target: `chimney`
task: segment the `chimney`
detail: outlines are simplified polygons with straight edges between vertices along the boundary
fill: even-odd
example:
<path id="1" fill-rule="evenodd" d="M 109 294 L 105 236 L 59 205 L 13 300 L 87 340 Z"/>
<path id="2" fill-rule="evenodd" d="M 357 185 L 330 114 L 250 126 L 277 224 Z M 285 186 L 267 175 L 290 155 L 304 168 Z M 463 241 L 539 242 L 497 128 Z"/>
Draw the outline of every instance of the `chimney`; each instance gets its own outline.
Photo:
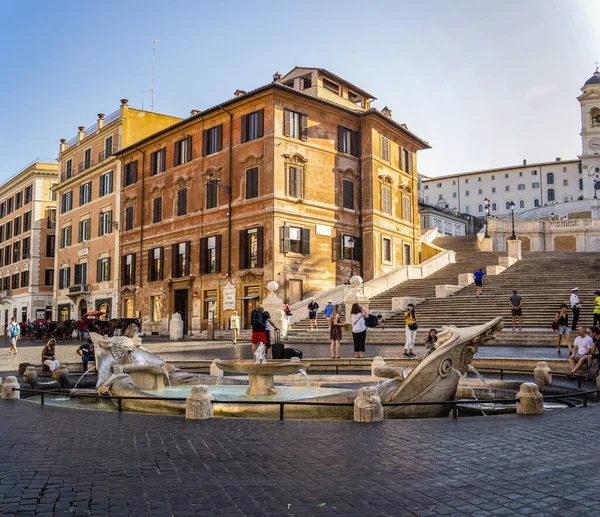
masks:
<path id="1" fill-rule="evenodd" d="M 128 105 L 128 99 L 121 99 L 120 101 L 122 106 L 124 106 Z"/>
<path id="2" fill-rule="evenodd" d="M 85 126 L 79 126 L 78 129 L 79 130 L 78 135 L 78 141 L 80 141 L 84 139 L 86 135 L 84 129 L 85 131 Z"/>
<path id="3" fill-rule="evenodd" d="M 66 141 L 67 143 L 67 140 L 63 138 L 64 139 L 60 139 L 60 153 L 64 152 L 67 148 Z"/>
<path id="4" fill-rule="evenodd" d="M 525 159 L 523 159 L 523 166 L 526 166 L 527 164 L 527 160 Z"/>
<path id="5" fill-rule="evenodd" d="M 192 109 L 190 112 L 190 116 L 194 116 L 200 113 L 200 110 Z"/>
<path id="6" fill-rule="evenodd" d="M 106 116 L 102 113 L 100 113 L 96 116 L 98 116 L 97 125 L 98 130 L 102 129 L 104 126 L 104 116 Z"/>
<path id="7" fill-rule="evenodd" d="M 273 82 L 277 82 L 278 81 L 282 78 L 282 74 L 281 73 L 277 71 L 274 75 L 273 73 Z"/>
<path id="8" fill-rule="evenodd" d="M 382 114 L 389 118 L 392 118 L 392 110 L 391 110 L 386 106 L 381 110 Z"/>
<path id="9" fill-rule="evenodd" d="M 556 157 L 556 162 L 558 162 L 562 161 L 562 158 L 560 157 Z"/>
<path id="10" fill-rule="evenodd" d="M 234 97 L 237 98 L 242 96 L 246 94 L 247 92 L 243 90 L 239 89 L 237 89 L 234 93 Z"/>

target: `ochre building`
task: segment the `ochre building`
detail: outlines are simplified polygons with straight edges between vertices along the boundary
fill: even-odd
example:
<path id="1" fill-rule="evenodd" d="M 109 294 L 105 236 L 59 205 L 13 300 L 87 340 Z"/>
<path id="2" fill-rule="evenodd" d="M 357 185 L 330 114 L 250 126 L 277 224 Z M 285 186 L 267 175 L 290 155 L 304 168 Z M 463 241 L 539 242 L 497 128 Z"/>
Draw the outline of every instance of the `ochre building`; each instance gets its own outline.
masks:
<path id="1" fill-rule="evenodd" d="M 250 92 L 236 91 L 232 99 L 204 111 L 193 111 L 190 117 L 119 152 L 123 173 L 120 221 L 121 316 L 140 316 L 145 332 L 166 333 L 172 313 L 181 312 L 187 333 L 200 333 L 212 318 L 216 328 L 227 328 L 232 308 L 240 313 L 244 329 L 249 327 L 249 312 L 262 301 L 267 281 L 276 280 L 281 287 L 278 294 L 292 303 L 347 282 L 354 273 L 368 280 L 419 260 L 419 235 L 416 152 L 430 146 L 391 118 L 391 111 L 370 109 L 372 95 L 324 69 L 296 68 L 286 75 L 275 74 L 273 82 Z"/>
<path id="2" fill-rule="evenodd" d="M 71 141 L 61 140 L 59 158 L 60 174 L 58 183 L 54 188 L 57 200 L 58 213 L 54 286 L 54 312 L 56 320 L 78 319 L 88 311 L 101 311 L 109 318 L 119 315 L 119 218 L 121 175 L 120 162 L 114 154 L 121 148 L 173 124 L 182 119 L 130 108 L 127 100 L 123 99 L 118 110 L 107 116 L 98 113 L 97 123 L 87 129 L 81 125 L 77 134 Z"/>

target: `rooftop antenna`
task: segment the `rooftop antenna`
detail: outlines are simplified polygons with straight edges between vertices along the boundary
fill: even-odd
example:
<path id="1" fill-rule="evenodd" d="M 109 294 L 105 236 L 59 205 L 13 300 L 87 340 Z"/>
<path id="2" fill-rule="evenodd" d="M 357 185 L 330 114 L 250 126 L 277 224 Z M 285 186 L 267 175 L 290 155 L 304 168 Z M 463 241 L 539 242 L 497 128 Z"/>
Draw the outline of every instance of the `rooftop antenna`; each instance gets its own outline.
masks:
<path id="1" fill-rule="evenodd" d="M 155 55 L 156 43 L 160 42 L 160 40 L 153 40 L 153 49 L 152 70 L 152 75 L 151 96 L 151 102 L 150 111 L 154 111 L 154 89 L 155 67 Z"/>

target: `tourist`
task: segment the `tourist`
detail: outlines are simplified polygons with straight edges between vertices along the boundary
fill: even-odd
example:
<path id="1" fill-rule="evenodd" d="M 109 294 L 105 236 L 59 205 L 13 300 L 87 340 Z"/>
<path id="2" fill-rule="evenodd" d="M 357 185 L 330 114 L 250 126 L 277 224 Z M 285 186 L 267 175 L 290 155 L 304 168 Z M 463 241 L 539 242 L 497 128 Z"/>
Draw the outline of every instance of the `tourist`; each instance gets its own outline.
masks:
<path id="1" fill-rule="evenodd" d="M 425 357 L 435 351 L 435 344 L 437 341 L 437 330 L 435 329 L 430 329 L 427 339 L 424 344 L 426 350 L 425 353 L 424 357 Z"/>
<path id="2" fill-rule="evenodd" d="M 405 333 L 406 339 L 405 344 L 404 357 L 412 358 L 415 357 L 413 350 L 415 343 L 416 334 L 418 327 L 415 311 L 414 304 L 410 303 L 406 311 L 404 311 L 405 329 Z"/>
<path id="3" fill-rule="evenodd" d="M 271 330 L 274 329 L 278 331 L 279 329 L 273 322 L 271 319 L 271 316 L 269 312 L 265 311 L 263 314 L 265 325 L 266 347 L 268 351 L 271 347 Z"/>
<path id="4" fill-rule="evenodd" d="M 317 303 L 315 298 L 311 298 L 311 300 L 308 306 L 310 326 L 310 330 L 317 329 L 317 312 L 319 308 L 319 304 Z"/>
<path id="5" fill-rule="evenodd" d="M 232 340 L 233 344 L 237 344 L 237 340 L 239 336 L 240 324 L 240 319 L 238 315 L 237 311 L 234 310 L 231 315 L 230 318 L 230 329 L 232 332 Z"/>
<path id="6" fill-rule="evenodd" d="M 82 319 L 77 321 L 76 326 L 77 326 L 78 338 L 80 342 L 83 341 L 85 335 L 86 327 L 85 323 Z"/>
<path id="7" fill-rule="evenodd" d="M 364 358 L 366 339 L 366 331 L 365 319 L 368 315 L 366 311 L 357 303 L 353 303 L 351 310 L 351 318 L 353 338 L 355 358 Z"/>
<path id="8" fill-rule="evenodd" d="M 252 353 L 255 354 L 258 344 L 261 343 L 266 346 L 266 326 L 264 318 L 264 309 L 260 307 L 251 311 L 252 343 Z"/>
<path id="9" fill-rule="evenodd" d="M 590 327 L 590 331 L 593 342 L 592 350 L 591 351 L 589 365 L 591 365 L 592 360 L 600 361 L 600 327 L 596 326 Z M 591 374 L 590 370 L 588 365 L 588 374 Z M 600 368 L 597 369 L 600 370 Z"/>
<path id="10" fill-rule="evenodd" d="M 596 290 L 594 293 L 595 297 L 596 295 L 595 302 L 593 316 L 593 325 L 596 326 L 600 326 L 600 290 Z"/>
<path id="11" fill-rule="evenodd" d="M 287 304 L 286 302 L 284 309 L 285 316 L 287 320 L 288 326 L 288 330 L 292 330 L 291 322 L 291 318 L 293 313 L 291 307 L 288 302 Z"/>
<path id="12" fill-rule="evenodd" d="M 475 283 L 477 287 L 477 292 L 476 297 L 480 297 L 482 293 L 483 282 L 483 278 L 485 275 L 482 268 L 477 271 L 475 271 L 473 275 Z"/>
<path id="13" fill-rule="evenodd" d="M 342 326 L 339 320 L 339 305 L 335 305 L 332 313 L 329 319 L 330 331 L 330 358 L 340 358 L 340 347 L 342 336 Z"/>
<path id="14" fill-rule="evenodd" d="M 515 330 L 515 325 L 517 318 L 519 322 L 519 330 L 522 330 L 522 297 L 518 293 L 517 289 L 513 289 L 513 294 L 509 298 L 511 307 L 512 319 L 512 329 Z"/>
<path id="15" fill-rule="evenodd" d="M 86 342 L 80 346 L 77 350 L 77 354 L 82 358 L 83 367 L 83 371 L 86 372 L 88 371 L 88 365 L 90 361 L 95 361 L 95 354 L 94 345 L 91 339 L 89 337 Z"/>
<path id="16" fill-rule="evenodd" d="M 45 365 L 49 368 L 53 377 L 55 376 L 55 372 L 60 364 L 55 355 L 55 351 L 56 341 L 51 338 L 43 349 L 41 354 L 42 362 Z"/>
<path id="17" fill-rule="evenodd" d="M 377 327 L 380 327 L 385 328 L 385 321 L 382 315 L 378 313 L 377 318 Z"/>
<path id="18" fill-rule="evenodd" d="M 560 310 L 556 315 L 554 322 L 553 328 L 555 328 L 558 333 L 557 352 L 558 355 L 561 355 L 560 347 L 563 336 L 564 336 L 569 350 L 569 354 L 571 354 L 571 346 L 569 334 L 569 328 L 567 306 L 566 304 L 562 304 Z"/>
<path id="19" fill-rule="evenodd" d="M 18 353 L 17 346 L 17 342 L 21 336 L 21 328 L 16 322 L 14 316 L 7 327 L 6 333 L 10 338 L 11 347 L 10 345 L 9 355 L 16 354 Z"/>
<path id="20" fill-rule="evenodd" d="M 326 307 L 322 310 L 329 324 L 329 321 L 334 309 L 334 306 L 332 300 L 328 300 Z"/>
<path id="21" fill-rule="evenodd" d="M 588 336 L 584 327 L 578 327 L 577 330 L 578 336 L 574 339 L 573 353 L 569 359 L 569 363 L 572 369 L 570 373 L 576 373 L 583 365 L 588 363 L 591 357 L 591 353 L 594 343 L 592 338 Z"/>
<path id="22" fill-rule="evenodd" d="M 577 287 L 572 289 L 572 294 L 570 298 L 570 302 L 572 310 L 573 316 L 573 320 L 571 330 L 575 331 L 576 330 L 579 318 L 581 306 L 581 302 L 578 293 L 579 291 Z"/>

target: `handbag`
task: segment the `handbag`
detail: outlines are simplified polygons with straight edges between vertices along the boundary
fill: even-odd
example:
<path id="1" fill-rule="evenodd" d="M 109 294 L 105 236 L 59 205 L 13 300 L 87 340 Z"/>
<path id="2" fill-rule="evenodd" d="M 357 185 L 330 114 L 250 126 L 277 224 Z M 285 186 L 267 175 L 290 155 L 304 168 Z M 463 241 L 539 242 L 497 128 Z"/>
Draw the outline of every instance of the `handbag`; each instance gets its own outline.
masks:
<path id="1" fill-rule="evenodd" d="M 412 331 L 416 331 L 418 328 L 418 324 L 415 322 L 408 324 L 408 328 Z"/>
<path id="2" fill-rule="evenodd" d="M 553 331 L 557 331 L 559 327 L 559 326 L 558 322 L 554 321 L 551 326 Z"/>

